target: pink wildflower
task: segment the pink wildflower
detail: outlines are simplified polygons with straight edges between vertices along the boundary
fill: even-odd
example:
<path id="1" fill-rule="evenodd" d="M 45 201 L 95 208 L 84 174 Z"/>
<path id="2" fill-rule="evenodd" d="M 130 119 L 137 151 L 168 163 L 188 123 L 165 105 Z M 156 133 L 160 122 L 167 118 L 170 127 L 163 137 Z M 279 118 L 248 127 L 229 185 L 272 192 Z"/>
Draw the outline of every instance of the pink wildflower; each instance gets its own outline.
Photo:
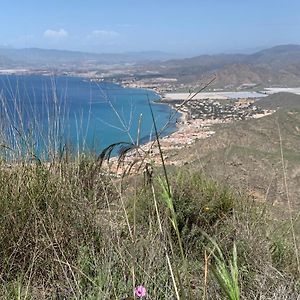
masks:
<path id="1" fill-rule="evenodd" d="M 145 297 L 146 295 L 146 288 L 144 286 L 140 285 L 136 287 L 135 290 L 135 295 L 140 298 Z"/>

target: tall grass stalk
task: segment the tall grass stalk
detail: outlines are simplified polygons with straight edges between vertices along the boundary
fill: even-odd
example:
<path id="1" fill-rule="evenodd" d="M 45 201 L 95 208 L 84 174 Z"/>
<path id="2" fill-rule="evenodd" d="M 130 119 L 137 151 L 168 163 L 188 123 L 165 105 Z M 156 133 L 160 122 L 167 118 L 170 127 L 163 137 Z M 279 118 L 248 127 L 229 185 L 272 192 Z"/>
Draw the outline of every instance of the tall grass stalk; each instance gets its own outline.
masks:
<path id="1" fill-rule="evenodd" d="M 148 104 L 150 109 L 154 130 L 156 140 L 161 161 L 164 176 L 164 180 L 160 179 L 160 185 L 162 189 L 162 196 L 165 203 L 168 209 L 168 213 L 170 214 L 169 218 L 173 228 L 175 231 L 180 251 L 182 261 L 184 265 L 184 271 L 186 277 L 187 269 L 187 263 L 182 244 L 182 240 L 180 234 L 178 226 L 177 217 L 174 206 L 171 188 L 169 180 L 163 153 L 160 143 L 160 139 L 155 119 L 151 104 L 148 97 Z M 186 293 L 183 287 L 182 279 L 179 270 L 175 266 L 176 275 L 180 289 L 180 294 L 182 299 L 186 299 Z M 177 297 L 179 297 L 179 293 L 177 289 L 176 290 L 176 285 L 174 280 L 174 276 L 171 268 L 170 269 L 174 286 Z M 169 266 L 171 267 L 169 257 L 167 256 Z"/>

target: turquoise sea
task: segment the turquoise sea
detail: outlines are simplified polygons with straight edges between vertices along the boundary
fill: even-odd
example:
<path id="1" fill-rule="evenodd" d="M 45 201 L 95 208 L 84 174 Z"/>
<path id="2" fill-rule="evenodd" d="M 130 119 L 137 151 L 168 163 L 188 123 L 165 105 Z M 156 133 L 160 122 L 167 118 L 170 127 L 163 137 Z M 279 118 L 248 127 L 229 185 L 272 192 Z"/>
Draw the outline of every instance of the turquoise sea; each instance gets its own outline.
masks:
<path id="1" fill-rule="evenodd" d="M 110 144 L 122 141 L 136 141 L 140 121 L 140 141 L 145 142 L 154 137 L 153 124 L 151 117 L 148 99 L 150 100 L 158 128 L 162 128 L 169 123 L 162 135 L 168 135 L 176 130 L 176 119 L 180 116 L 176 113 L 170 122 L 170 116 L 175 114 L 173 109 L 167 105 L 152 102 L 159 99 L 159 95 L 150 90 L 124 88 L 116 84 L 105 82 L 92 82 L 85 78 L 62 76 L 58 77 L 26 75 L 22 76 L 8 75 L 0 75 L 0 82 L 0 118 L 2 144 L 8 136 L 13 145 L 14 139 L 24 135 L 36 152 L 40 152 L 46 147 L 53 147 L 52 143 L 56 143 L 55 147 L 63 147 L 67 144 L 74 150 L 99 152 Z"/>

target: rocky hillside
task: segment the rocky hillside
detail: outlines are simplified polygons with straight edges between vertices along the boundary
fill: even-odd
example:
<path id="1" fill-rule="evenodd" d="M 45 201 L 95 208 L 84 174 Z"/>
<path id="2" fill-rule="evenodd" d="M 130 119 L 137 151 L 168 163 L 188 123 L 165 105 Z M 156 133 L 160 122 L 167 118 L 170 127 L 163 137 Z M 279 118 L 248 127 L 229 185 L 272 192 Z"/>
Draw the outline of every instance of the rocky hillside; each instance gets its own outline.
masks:
<path id="1" fill-rule="evenodd" d="M 228 86 L 237 87 L 243 84 L 276 85 L 296 86 L 300 84 L 300 45 L 283 45 L 260 51 L 251 55 L 240 54 L 204 55 L 186 59 L 176 60 L 172 60 L 159 64 L 148 65 L 151 70 L 158 70 L 161 75 L 172 77 L 176 77 L 181 83 L 198 83 L 215 74 L 216 79 L 212 86 L 217 87 L 224 87 Z"/>

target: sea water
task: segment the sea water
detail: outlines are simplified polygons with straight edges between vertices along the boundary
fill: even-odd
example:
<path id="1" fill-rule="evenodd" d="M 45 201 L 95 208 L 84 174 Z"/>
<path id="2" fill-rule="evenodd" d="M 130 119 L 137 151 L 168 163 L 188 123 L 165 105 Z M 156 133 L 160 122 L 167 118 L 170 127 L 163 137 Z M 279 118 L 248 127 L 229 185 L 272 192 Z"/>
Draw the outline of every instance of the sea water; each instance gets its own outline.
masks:
<path id="1" fill-rule="evenodd" d="M 52 76 L 24 75 L 20 76 L 12 75 L 0 75 L 0 97 L 1 135 L 3 140 L 8 134 L 11 141 L 23 135 L 27 139 L 29 138 L 34 151 L 41 152 L 46 147 L 54 147 L 51 143 L 59 144 L 59 148 L 67 144 L 75 150 L 99 152 L 111 144 L 121 142 L 136 142 L 138 138 L 142 143 L 154 138 L 153 122 L 150 111 L 149 102 L 153 110 L 157 127 L 159 131 L 164 128 L 162 135 L 168 135 L 176 130 L 176 119 L 180 116 L 168 105 L 160 104 L 156 102 L 161 96 L 150 90 L 125 88 L 117 84 L 106 82 L 93 82 L 86 78 L 62 76 L 56 77 Z"/>

